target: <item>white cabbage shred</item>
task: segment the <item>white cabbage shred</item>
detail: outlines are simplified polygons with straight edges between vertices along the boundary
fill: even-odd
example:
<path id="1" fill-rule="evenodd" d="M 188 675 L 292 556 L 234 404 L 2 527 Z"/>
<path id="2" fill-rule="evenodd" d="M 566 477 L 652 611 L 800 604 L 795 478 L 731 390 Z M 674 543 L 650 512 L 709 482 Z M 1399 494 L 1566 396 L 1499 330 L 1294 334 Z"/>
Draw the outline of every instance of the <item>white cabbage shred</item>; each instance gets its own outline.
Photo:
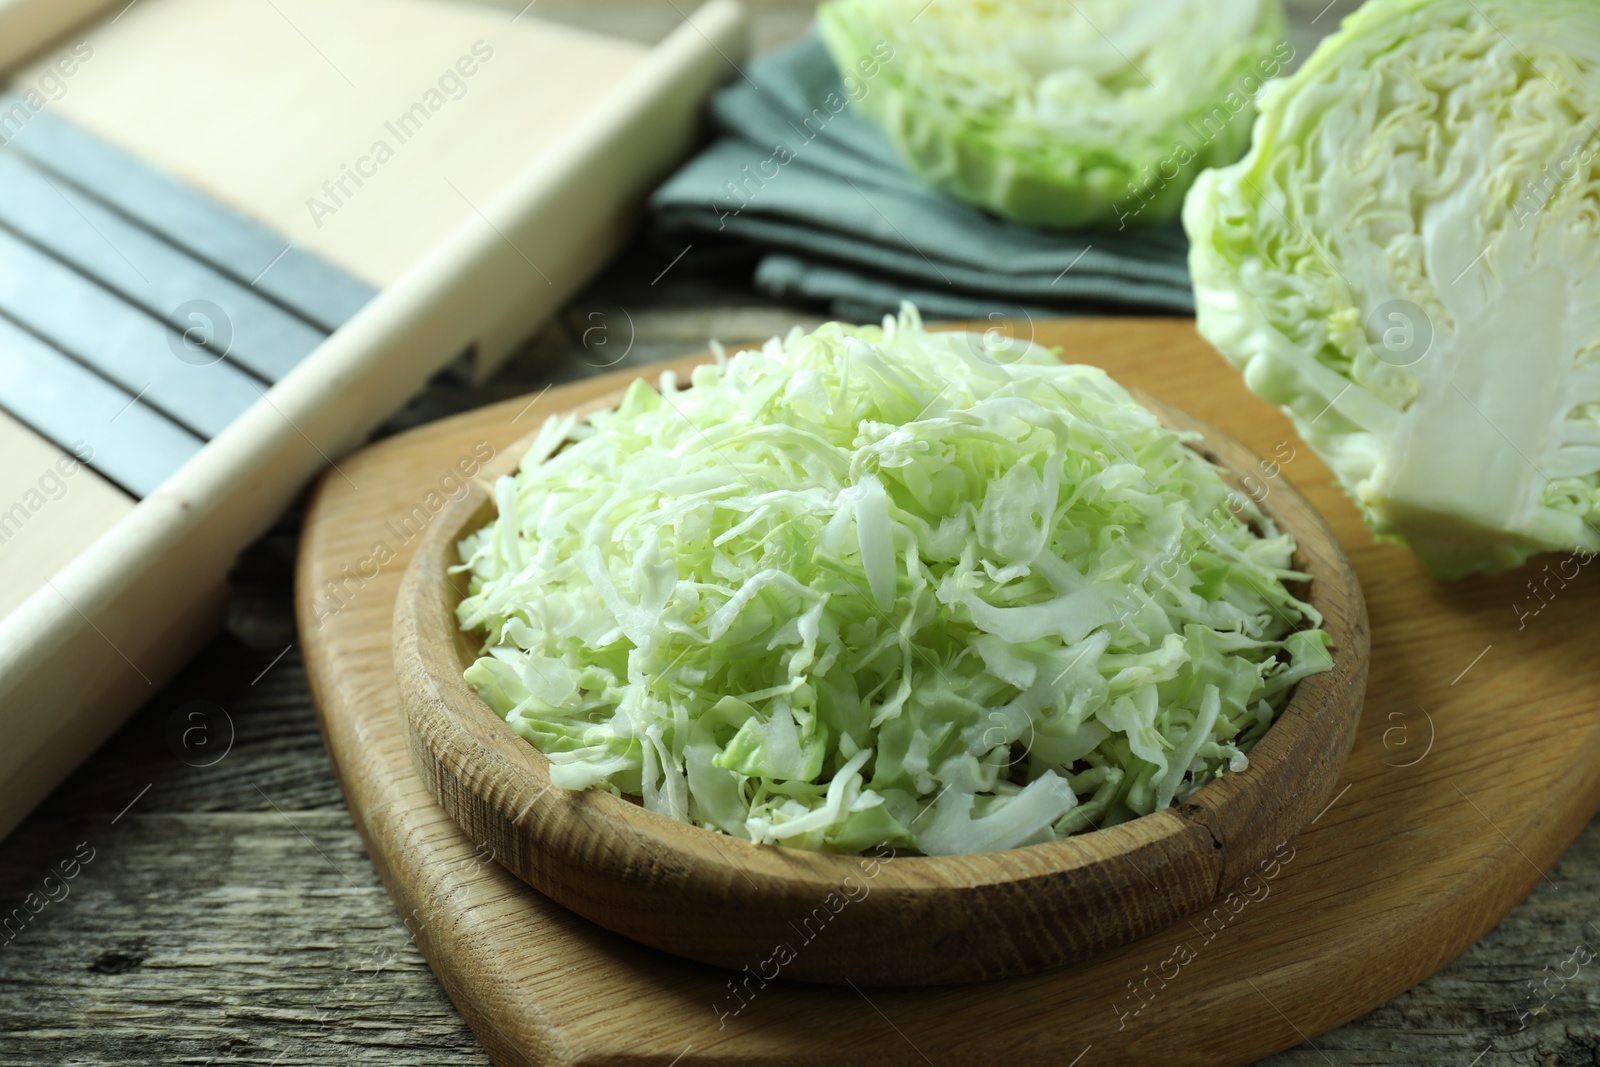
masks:
<path id="1" fill-rule="evenodd" d="M 484 635 L 484 652 L 466 676 L 498 714 L 549 758 L 557 785 L 637 795 L 649 809 L 751 841 L 850 852 L 885 844 L 941 855 L 1007 849 L 1125 820 L 1168 806 L 1244 759 L 1300 678 L 1332 665 L 1319 617 L 1286 589 L 1295 544 L 1100 369 L 1062 365 L 1048 349 L 976 335 L 926 332 L 910 306 L 878 328 L 830 324 L 694 370 L 691 388 L 636 382 L 617 411 L 549 422 L 515 474 L 497 483 L 498 519 L 460 544 L 471 593 L 458 610 L 462 629 Z"/>

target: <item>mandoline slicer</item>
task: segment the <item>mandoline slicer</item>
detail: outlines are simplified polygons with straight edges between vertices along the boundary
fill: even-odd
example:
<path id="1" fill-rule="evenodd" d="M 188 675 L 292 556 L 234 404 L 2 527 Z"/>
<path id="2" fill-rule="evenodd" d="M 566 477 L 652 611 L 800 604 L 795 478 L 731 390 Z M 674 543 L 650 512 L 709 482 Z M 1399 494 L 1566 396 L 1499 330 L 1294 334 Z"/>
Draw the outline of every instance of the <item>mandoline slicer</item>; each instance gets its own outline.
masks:
<path id="1" fill-rule="evenodd" d="M 694 144 L 699 107 L 744 53 L 744 15 L 735 0 L 711 0 L 654 47 L 542 20 L 533 2 L 521 11 L 453 0 L 0 0 L 0 590 L 0 837 L 203 645 L 221 623 L 229 567 L 313 475 L 363 439 L 439 370 L 464 356 L 486 374 L 617 251 L 634 226 L 643 197 Z"/>

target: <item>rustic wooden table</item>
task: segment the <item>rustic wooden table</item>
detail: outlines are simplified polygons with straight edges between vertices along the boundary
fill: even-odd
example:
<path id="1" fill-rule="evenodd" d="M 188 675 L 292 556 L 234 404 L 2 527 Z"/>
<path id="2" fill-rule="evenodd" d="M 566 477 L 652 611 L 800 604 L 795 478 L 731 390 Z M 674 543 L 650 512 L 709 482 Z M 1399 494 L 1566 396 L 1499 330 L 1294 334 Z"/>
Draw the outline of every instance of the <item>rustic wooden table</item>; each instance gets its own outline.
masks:
<path id="1" fill-rule="evenodd" d="M 0 913 L 8 914 L 32 895 L 47 904 L 12 941 L 0 936 L 0 1065 L 290 1064 L 483 1065 L 489 1061 L 413 947 L 361 845 L 323 750 L 296 644 L 290 594 L 299 518 L 294 511 L 240 560 L 228 630 L 0 848 Z M 1564 982 L 1564 962 L 1600 938 L 1600 827 L 1592 826 L 1526 902 L 1447 970 L 1367 1017 L 1267 1061 L 1274 1067 L 1414 1064 L 1443 1067 L 1600 1064 L 1600 984 L 1589 969 Z M 776 307 L 752 293 L 737 267 L 710 278 L 683 265 L 651 284 L 672 256 L 641 245 L 633 249 L 485 389 L 439 382 L 392 422 L 389 432 L 561 381 L 703 349 L 708 337 L 749 341 L 817 320 L 817 308 Z M 540 11 L 649 38 L 678 18 L 669 0 L 542 0 Z M 757 0 L 756 45 L 765 48 L 800 33 L 811 6 L 803 0 Z M 1296 5 L 1302 37 L 1326 0 Z M 1317 22 L 1331 22 L 1349 3 L 1341 0 Z"/>

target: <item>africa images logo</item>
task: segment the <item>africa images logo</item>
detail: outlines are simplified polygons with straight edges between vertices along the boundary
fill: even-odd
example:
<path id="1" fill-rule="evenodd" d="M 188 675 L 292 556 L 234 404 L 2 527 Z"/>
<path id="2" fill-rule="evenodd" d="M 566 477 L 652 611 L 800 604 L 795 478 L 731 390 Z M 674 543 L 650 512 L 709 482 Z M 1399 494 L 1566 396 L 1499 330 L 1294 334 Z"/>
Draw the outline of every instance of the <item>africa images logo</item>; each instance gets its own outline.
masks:
<path id="1" fill-rule="evenodd" d="M 353 164 L 342 165 L 340 173 L 324 182 L 321 189 L 322 196 L 309 196 L 305 205 L 317 229 L 321 229 L 327 218 L 335 215 L 350 203 L 369 180 L 376 178 L 381 167 L 394 159 L 398 150 L 417 136 L 432 119 L 452 102 L 464 99 L 469 90 L 469 81 L 494 57 L 494 48 L 480 39 L 451 66 L 447 68 L 416 102 L 384 125 L 386 135 L 375 139 L 366 153 L 356 158 Z"/>

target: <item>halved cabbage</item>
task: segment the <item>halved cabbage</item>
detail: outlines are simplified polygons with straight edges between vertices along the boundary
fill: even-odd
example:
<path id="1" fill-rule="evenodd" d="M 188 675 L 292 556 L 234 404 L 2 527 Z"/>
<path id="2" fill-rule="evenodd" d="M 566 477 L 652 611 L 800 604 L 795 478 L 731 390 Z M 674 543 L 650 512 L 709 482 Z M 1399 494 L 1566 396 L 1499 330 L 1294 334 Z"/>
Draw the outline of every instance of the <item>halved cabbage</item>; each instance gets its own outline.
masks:
<path id="1" fill-rule="evenodd" d="M 1185 208 L 1201 333 L 1244 373 L 1251 390 L 1289 410 L 1300 433 L 1330 465 L 1380 537 L 1405 541 L 1441 579 L 1516 566 L 1541 549 L 1600 549 L 1594 525 L 1600 505 L 1600 187 L 1594 162 L 1600 118 L 1600 6 L 1588 0 L 1369 0 L 1295 74 L 1264 92 L 1254 148 L 1238 165 L 1201 176 Z"/>
<path id="2" fill-rule="evenodd" d="M 617 411 L 548 423 L 518 471 L 496 485 L 499 519 L 460 545 L 472 591 L 458 612 L 464 630 L 487 631 L 485 653 L 466 674 L 488 703 L 551 760 L 556 785 L 638 794 L 650 809 L 757 842 L 850 852 L 888 843 L 940 854 L 1003 850 L 1162 809 L 1246 758 L 1299 678 L 1332 665 L 1317 615 L 1285 590 L 1294 544 L 1099 369 L 1062 365 L 1048 349 L 979 335 L 926 333 L 910 308 L 879 328 L 829 324 L 695 370 L 687 391 L 665 375 L 660 393 L 637 381 Z"/>
<path id="3" fill-rule="evenodd" d="M 1235 162 L 1248 144 L 1253 99 L 1265 80 L 1281 74 L 1294 55 L 1278 0 L 950 0 L 831 0 L 818 11 L 819 29 L 859 108 L 882 126 L 912 171 L 953 196 L 1020 223 L 1050 227 L 1154 225 L 1177 217 L 1184 194 L 1200 169 Z"/>

